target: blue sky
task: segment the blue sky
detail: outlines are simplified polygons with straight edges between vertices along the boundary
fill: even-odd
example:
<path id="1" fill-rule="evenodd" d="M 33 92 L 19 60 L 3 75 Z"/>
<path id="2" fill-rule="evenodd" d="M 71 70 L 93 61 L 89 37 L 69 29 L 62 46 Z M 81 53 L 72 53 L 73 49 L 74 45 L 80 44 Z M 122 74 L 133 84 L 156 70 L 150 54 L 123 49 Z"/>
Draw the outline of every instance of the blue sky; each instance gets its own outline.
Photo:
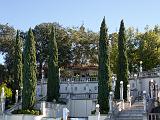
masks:
<path id="1" fill-rule="evenodd" d="M 3 24 L 7 23 L 17 29 L 20 29 L 26 31 L 30 27 L 34 28 L 35 25 L 45 22 L 57 22 L 65 27 L 80 26 L 83 22 L 85 27 L 96 32 L 100 30 L 99 29 L 103 16 L 107 17 L 106 18 L 106 22 L 110 33 L 119 29 L 119 24 L 121 19 L 125 19 L 124 20 L 126 27 L 132 26 L 142 31 L 146 25 L 153 26 L 160 23 L 160 0 L 1 0 L 0 13 L 0 23 Z M 0 62 L 2 62 L 2 57 L 0 57 Z"/>

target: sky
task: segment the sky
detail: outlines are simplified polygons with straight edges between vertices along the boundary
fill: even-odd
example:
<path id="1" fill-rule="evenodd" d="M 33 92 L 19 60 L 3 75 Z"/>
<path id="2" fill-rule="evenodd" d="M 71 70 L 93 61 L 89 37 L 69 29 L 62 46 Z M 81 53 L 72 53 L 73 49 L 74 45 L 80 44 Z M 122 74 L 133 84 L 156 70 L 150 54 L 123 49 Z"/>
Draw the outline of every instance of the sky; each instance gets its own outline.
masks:
<path id="1" fill-rule="evenodd" d="M 27 31 L 30 27 L 33 28 L 37 25 L 41 23 L 48 22 L 57 22 L 61 25 L 65 27 L 81 26 L 83 24 L 88 29 L 93 31 L 98 32 L 102 20 L 105 15 L 105 17 L 107 26 L 109 30 L 109 33 L 113 32 L 118 31 L 120 22 L 123 18 L 126 27 L 133 27 L 138 28 L 141 32 L 147 24 L 152 27 L 157 24 L 160 24 L 160 0 L 0 0 L 0 24 L 5 24 L 7 23 L 12 26 L 16 29 L 21 29 L 19 30 Z M 3 63 L 3 58 L 4 57 L 0 56 L 0 63 Z"/>

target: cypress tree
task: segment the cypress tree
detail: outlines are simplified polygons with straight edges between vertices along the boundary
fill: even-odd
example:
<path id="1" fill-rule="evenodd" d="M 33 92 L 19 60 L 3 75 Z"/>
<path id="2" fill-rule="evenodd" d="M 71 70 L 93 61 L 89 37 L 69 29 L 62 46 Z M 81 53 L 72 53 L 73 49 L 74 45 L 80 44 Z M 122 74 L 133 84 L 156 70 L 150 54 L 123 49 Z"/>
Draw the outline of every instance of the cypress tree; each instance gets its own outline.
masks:
<path id="1" fill-rule="evenodd" d="M 110 67 L 109 50 L 109 42 L 107 32 L 108 30 L 105 23 L 105 18 L 104 18 L 101 24 L 100 30 L 99 47 L 99 60 L 98 77 L 99 82 L 98 85 L 98 102 L 100 106 L 100 109 L 101 113 L 107 113 L 109 109 L 108 100 L 109 93 L 110 87 Z"/>
<path id="2" fill-rule="evenodd" d="M 21 40 L 19 35 L 19 31 L 17 29 L 17 32 L 15 44 L 14 48 L 15 50 L 15 54 L 14 58 L 15 56 L 14 61 L 14 77 L 13 92 L 13 101 L 15 98 L 15 94 L 17 89 L 18 90 L 20 91 L 22 86 L 22 40 Z"/>
<path id="3" fill-rule="evenodd" d="M 27 38 L 25 42 L 24 55 L 24 60 L 23 77 L 23 87 L 22 100 L 23 98 L 22 105 L 22 109 L 33 109 L 34 103 L 35 103 L 36 93 L 37 78 L 36 77 L 36 53 L 34 37 L 31 27 L 28 32 Z"/>
<path id="4" fill-rule="evenodd" d="M 48 49 L 49 47 L 49 51 L 48 66 L 48 77 L 47 92 L 47 101 L 51 102 L 55 99 L 56 100 L 58 100 L 59 96 L 59 77 L 58 73 L 59 75 L 58 70 L 58 51 L 57 44 L 55 36 L 55 30 L 52 26 L 50 37 L 49 44 Z"/>
<path id="5" fill-rule="evenodd" d="M 115 90 L 115 98 L 118 99 L 120 98 L 120 81 L 123 81 L 124 90 L 123 91 L 123 96 L 125 100 L 127 97 L 127 92 L 128 76 L 128 62 L 127 58 L 126 43 L 125 29 L 123 19 L 120 24 L 119 34 L 118 39 L 118 57 L 117 68 L 118 66 L 117 71 L 117 78 Z"/>

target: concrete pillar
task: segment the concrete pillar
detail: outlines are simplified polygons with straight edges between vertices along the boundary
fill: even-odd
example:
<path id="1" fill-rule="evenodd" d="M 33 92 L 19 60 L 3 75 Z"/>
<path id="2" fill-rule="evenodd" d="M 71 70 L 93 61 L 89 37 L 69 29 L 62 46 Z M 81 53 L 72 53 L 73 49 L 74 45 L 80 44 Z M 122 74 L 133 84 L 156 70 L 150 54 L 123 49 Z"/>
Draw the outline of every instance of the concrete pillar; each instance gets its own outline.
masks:
<path id="1" fill-rule="evenodd" d="M 1 110 L 3 114 L 5 110 L 5 96 L 4 87 L 2 87 L 1 96 Z"/>
<path id="2" fill-rule="evenodd" d="M 46 116 L 46 105 L 45 101 L 42 101 L 41 104 L 41 108 L 40 109 L 43 116 Z"/>
<path id="3" fill-rule="evenodd" d="M 67 108 L 63 108 L 63 120 L 67 120 L 67 119 L 69 115 L 69 110 Z"/>
<path id="4" fill-rule="evenodd" d="M 96 104 L 96 113 L 95 113 L 97 117 L 97 120 L 100 120 L 100 117 L 99 106 L 100 108 L 99 104 Z"/>
<path id="5" fill-rule="evenodd" d="M 113 111 L 113 92 L 110 92 L 109 97 L 109 113 L 112 113 Z"/>
<path id="6" fill-rule="evenodd" d="M 18 90 L 16 90 L 15 99 L 15 103 L 18 103 Z"/>
<path id="7" fill-rule="evenodd" d="M 123 81 L 120 81 L 120 100 L 123 100 Z"/>
<path id="8" fill-rule="evenodd" d="M 143 101 L 144 109 L 144 113 L 148 112 L 147 111 L 147 106 L 146 95 L 146 91 L 143 91 Z"/>

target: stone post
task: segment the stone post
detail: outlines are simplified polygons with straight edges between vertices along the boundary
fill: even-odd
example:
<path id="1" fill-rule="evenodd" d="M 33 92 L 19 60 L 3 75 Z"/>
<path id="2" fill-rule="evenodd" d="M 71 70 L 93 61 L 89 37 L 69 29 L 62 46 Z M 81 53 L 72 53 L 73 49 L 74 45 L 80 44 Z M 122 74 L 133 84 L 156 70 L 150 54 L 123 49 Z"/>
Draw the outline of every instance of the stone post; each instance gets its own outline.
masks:
<path id="1" fill-rule="evenodd" d="M 155 99 L 157 102 L 158 98 L 158 84 L 156 82 L 155 87 Z"/>
<path id="2" fill-rule="evenodd" d="M 61 73 L 60 72 L 60 68 L 58 69 L 59 73 L 59 78 L 60 80 Z"/>
<path id="3" fill-rule="evenodd" d="M 156 82 L 155 87 L 155 101 L 154 104 L 155 102 L 155 107 L 159 106 L 158 105 L 158 84 Z"/>
<path id="4" fill-rule="evenodd" d="M 116 77 L 112 76 L 112 91 L 115 91 L 115 78 Z"/>
<path id="5" fill-rule="evenodd" d="M 71 89 L 70 83 L 70 79 L 68 79 L 67 82 L 68 82 L 67 86 L 67 90 L 68 96 L 67 94 L 67 99 L 70 99 Z"/>
<path id="6" fill-rule="evenodd" d="M 15 103 L 18 103 L 18 90 L 16 90 L 15 99 Z"/>
<path id="7" fill-rule="evenodd" d="M 23 87 L 21 87 L 21 104 L 23 100 L 22 101 L 23 96 L 22 98 L 23 93 L 22 90 L 23 92 Z"/>
<path id="8" fill-rule="evenodd" d="M 123 81 L 120 81 L 120 97 L 122 109 L 124 109 L 124 105 L 123 92 Z"/>
<path id="9" fill-rule="evenodd" d="M 86 85 L 86 89 L 87 99 L 90 99 L 89 91 L 89 87 L 88 80 L 85 82 L 87 82 Z"/>
<path id="10" fill-rule="evenodd" d="M 131 102 L 130 89 L 130 85 L 128 83 L 127 88 L 127 100 L 129 103 L 130 108 L 131 106 Z"/>
<path id="11" fill-rule="evenodd" d="M 1 110 L 3 114 L 5 110 L 5 96 L 4 87 L 2 87 L 1 96 Z"/>
<path id="12" fill-rule="evenodd" d="M 147 111 L 147 106 L 146 95 L 146 91 L 143 91 L 143 99 L 144 109 L 144 113 L 148 112 Z"/>
<path id="13" fill-rule="evenodd" d="M 41 109 L 40 109 L 43 116 L 46 116 L 46 105 L 45 101 L 42 101 L 41 104 Z"/>
<path id="14" fill-rule="evenodd" d="M 120 100 L 123 100 L 123 81 L 120 81 Z"/>
<path id="15" fill-rule="evenodd" d="M 151 82 L 150 88 L 151 98 L 152 100 L 153 98 L 153 86 L 154 82 L 152 78 L 150 82 Z"/>
<path id="16" fill-rule="evenodd" d="M 110 92 L 109 97 L 109 113 L 111 113 L 112 115 L 113 109 L 113 92 Z"/>
<path id="17" fill-rule="evenodd" d="M 130 85 L 128 83 L 127 88 L 127 101 L 130 101 Z"/>
<path id="18" fill-rule="evenodd" d="M 142 63 L 144 62 L 140 61 L 140 71 L 139 69 L 140 73 L 140 77 L 141 77 L 142 69 Z"/>
<path id="19" fill-rule="evenodd" d="M 42 66 L 42 75 L 40 83 L 41 87 L 41 91 L 40 95 L 43 96 L 43 88 L 44 76 L 44 71 Z"/>
<path id="20" fill-rule="evenodd" d="M 99 106 L 100 108 L 99 104 L 96 104 L 96 113 L 95 113 L 97 117 L 97 120 L 100 120 L 100 117 Z"/>
<path id="21" fill-rule="evenodd" d="M 69 115 L 69 110 L 67 108 L 63 108 L 63 120 L 67 120 Z"/>

